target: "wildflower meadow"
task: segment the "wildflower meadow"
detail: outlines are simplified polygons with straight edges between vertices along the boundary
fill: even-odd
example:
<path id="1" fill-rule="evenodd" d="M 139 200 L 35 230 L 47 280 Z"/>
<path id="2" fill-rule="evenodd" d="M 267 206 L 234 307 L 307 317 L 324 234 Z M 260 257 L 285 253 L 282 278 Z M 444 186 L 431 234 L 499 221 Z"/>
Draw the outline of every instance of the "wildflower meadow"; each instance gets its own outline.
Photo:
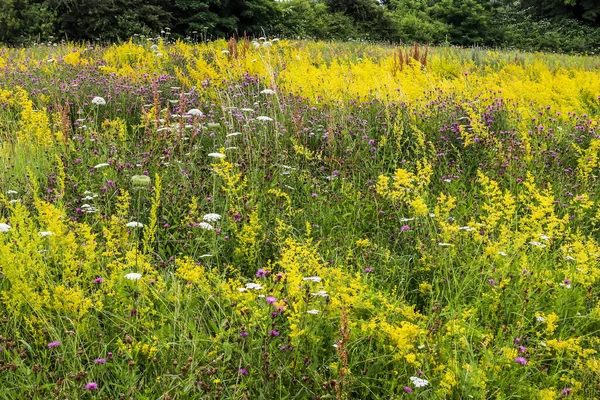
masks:
<path id="1" fill-rule="evenodd" d="M 395 47 L 358 42 L 332 43 L 267 39 L 193 43 L 138 39 L 112 46 L 65 44 L 0 49 L 0 399 L 600 399 L 600 61 L 598 57 L 439 47 Z"/>

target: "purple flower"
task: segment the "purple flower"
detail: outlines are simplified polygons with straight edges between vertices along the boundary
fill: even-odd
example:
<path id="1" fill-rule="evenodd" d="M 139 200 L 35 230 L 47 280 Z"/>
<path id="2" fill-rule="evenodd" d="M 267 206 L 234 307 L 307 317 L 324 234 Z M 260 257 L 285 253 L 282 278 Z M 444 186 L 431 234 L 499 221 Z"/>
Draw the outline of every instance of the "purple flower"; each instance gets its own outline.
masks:
<path id="1" fill-rule="evenodd" d="M 572 389 L 567 387 L 566 387 L 562 389 L 561 394 L 563 396 L 567 396 L 571 394 Z"/>
<path id="2" fill-rule="evenodd" d="M 272 296 L 269 296 L 265 298 L 266 302 L 270 304 L 273 304 L 278 301 L 277 300 L 276 298 Z"/>
<path id="3" fill-rule="evenodd" d="M 521 357 L 518 357 L 514 359 L 515 362 L 522 365 L 526 365 L 528 362 L 525 358 Z"/>
<path id="4" fill-rule="evenodd" d="M 406 231 L 410 230 L 410 227 L 406 225 L 405 225 L 401 227 L 401 231 Z"/>
<path id="5" fill-rule="evenodd" d="M 261 269 L 258 270 L 255 275 L 258 278 L 262 278 L 266 276 L 267 274 L 266 270 L 265 270 L 261 268 Z"/>
<path id="6" fill-rule="evenodd" d="M 406 386 L 403 388 L 405 392 L 410 393 L 414 392 L 413 391 L 410 387 Z"/>
<path id="7" fill-rule="evenodd" d="M 249 375 L 249 374 L 248 370 L 244 369 L 245 368 L 240 368 L 238 371 L 238 373 L 245 376 Z"/>
<path id="8" fill-rule="evenodd" d="M 97 364 L 104 364 L 106 363 L 106 359 L 102 358 L 98 358 L 94 360 L 94 363 Z"/>
<path id="9" fill-rule="evenodd" d="M 365 268 L 363 272 L 366 273 L 370 273 L 374 271 L 374 268 L 370 267 L 366 267 L 368 268 Z"/>
<path id="10" fill-rule="evenodd" d="M 85 389 L 88 390 L 97 390 L 98 388 L 98 387 L 97 383 L 93 382 L 90 382 L 86 384 Z"/>
<path id="11" fill-rule="evenodd" d="M 314 198 L 316 198 L 318 196 L 317 193 L 313 193 L 312 196 Z"/>
<path id="12" fill-rule="evenodd" d="M 102 277 L 99 277 L 95 278 L 92 282 L 92 283 L 97 284 L 102 283 L 104 279 Z"/>
<path id="13" fill-rule="evenodd" d="M 268 332 L 269 335 L 277 337 L 275 336 L 279 336 L 279 332 L 275 330 L 272 330 Z"/>
<path id="14" fill-rule="evenodd" d="M 527 348 L 523 346 L 519 346 L 519 353 L 522 354 L 526 352 L 527 350 Z"/>
<path id="15" fill-rule="evenodd" d="M 240 333 L 240 337 L 246 338 L 249 334 L 247 331 L 243 331 Z"/>
<path id="16" fill-rule="evenodd" d="M 54 348 L 59 346 L 62 343 L 59 341 L 56 341 L 48 343 L 48 347 L 50 348 Z"/>

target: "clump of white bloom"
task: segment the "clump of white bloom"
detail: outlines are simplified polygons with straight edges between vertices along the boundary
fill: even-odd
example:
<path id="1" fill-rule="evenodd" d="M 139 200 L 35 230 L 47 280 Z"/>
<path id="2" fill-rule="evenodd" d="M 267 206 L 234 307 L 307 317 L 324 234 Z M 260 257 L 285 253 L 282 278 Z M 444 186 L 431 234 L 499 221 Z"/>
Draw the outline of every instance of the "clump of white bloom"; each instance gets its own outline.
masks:
<path id="1" fill-rule="evenodd" d="M 270 89 L 265 89 L 260 92 L 261 94 L 270 95 L 274 95 L 276 92 L 274 90 Z"/>
<path id="2" fill-rule="evenodd" d="M 54 235 L 54 232 L 48 231 L 41 231 L 43 232 L 39 232 L 38 235 L 42 237 L 45 237 L 49 236 Z"/>
<path id="3" fill-rule="evenodd" d="M 11 226 L 5 223 L 0 223 L 0 232 L 8 232 L 11 228 Z"/>
<path id="4" fill-rule="evenodd" d="M 228 137 L 232 137 L 237 136 L 243 134 L 240 132 L 232 132 L 234 133 L 232 133 L 226 135 L 227 139 Z"/>
<path id="5" fill-rule="evenodd" d="M 129 273 L 125 275 L 125 278 L 134 281 L 139 280 L 142 276 L 142 274 L 138 273 Z"/>
<path id="6" fill-rule="evenodd" d="M 321 311 L 314 309 L 312 310 L 308 310 L 307 313 L 310 314 L 315 315 L 319 313 Z"/>
<path id="7" fill-rule="evenodd" d="M 426 380 L 418 377 L 414 377 L 414 376 L 409 378 L 412 382 L 414 386 L 418 388 L 427 386 L 428 384 L 429 386 L 429 381 Z"/>
<path id="8" fill-rule="evenodd" d="M 203 216 L 203 221 L 211 222 L 215 222 L 220 220 L 221 219 L 221 215 L 213 213 L 210 213 Z"/>
<path id="9" fill-rule="evenodd" d="M 95 105 L 106 105 L 106 100 L 103 98 L 99 96 L 97 96 L 92 99 L 91 103 Z"/>
<path id="10" fill-rule="evenodd" d="M 107 163 L 99 163 L 101 164 L 96 164 L 98 165 L 94 166 L 94 169 L 97 169 L 108 166 L 110 165 Z"/>
<path id="11" fill-rule="evenodd" d="M 245 288 L 248 289 L 257 290 L 261 290 L 263 287 L 259 284 L 250 282 L 250 283 L 245 284 Z"/>
<path id="12" fill-rule="evenodd" d="M 256 119 L 260 121 L 264 121 L 266 122 L 273 121 L 273 119 L 267 116 L 258 116 Z"/>
<path id="13" fill-rule="evenodd" d="M 18 192 L 13 190 L 8 190 L 6 193 L 10 195 L 14 194 L 18 194 Z"/>
<path id="14" fill-rule="evenodd" d="M 209 157 L 222 159 L 226 157 L 224 154 L 217 152 L 213 152 L 215 153 L 209 153 L 208 155 Z"/>
<path id="15" fill-rule="evenodd" d="M 126 224 L 126 227 L 131 228 L 140 228 L 144 226 L 142 223 L 134 221 L 133 221 Z"/>
<path id="16" fill-rule="evenodd" d="M 192 108 L 194 109 L 190 109 L 187 113 L 188 115 L 197 116 L 203 116 L 203 112 L 200 110 L 196 108 Z"/>
<path id="17" fill-rule="evenodd" d="M 205 230 L 214 230 L 214 227 L 210 224 L 205 222 L 201 222 L 197 225 L 201 228 Z"/>
<path id="18" fill-rule="evenodd" d="M 311 281 L 316 283 L 321 282 L 322 279 L 320 277 L 316 276 L 309 276 L 311 277 L 307 277 L 303 278 L 303 281 Z"/>

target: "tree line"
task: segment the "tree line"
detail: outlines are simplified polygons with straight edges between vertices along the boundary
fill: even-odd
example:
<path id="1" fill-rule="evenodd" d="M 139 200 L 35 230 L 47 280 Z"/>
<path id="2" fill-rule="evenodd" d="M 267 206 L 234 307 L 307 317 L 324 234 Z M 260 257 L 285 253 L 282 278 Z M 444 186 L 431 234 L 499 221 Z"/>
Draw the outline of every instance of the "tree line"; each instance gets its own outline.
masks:
<path id="1" fill-rule="evenodd" d="M 124 40 L 134 35 L 154 35 L 161 34 L 175 38 L 204 40 L 235 35 L 272 36 L 334 40 L 367 40 L 407 43 L 417 42 L 435 44 L 509 46 L 532 50 L 579 52 L 594 52 L 600 50 L 600 1 L 596 0 L 278 0 L 0 0 L 0 42 L 11 45 L 21 45 L 33 42 L 70 40 L 111 42 Z"/>

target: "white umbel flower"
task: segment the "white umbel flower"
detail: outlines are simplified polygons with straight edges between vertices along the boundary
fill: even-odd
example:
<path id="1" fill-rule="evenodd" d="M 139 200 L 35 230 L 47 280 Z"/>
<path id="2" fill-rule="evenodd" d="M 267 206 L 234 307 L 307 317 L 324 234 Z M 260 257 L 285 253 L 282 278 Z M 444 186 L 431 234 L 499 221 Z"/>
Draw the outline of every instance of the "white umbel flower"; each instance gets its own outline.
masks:
<path id="1" fill-rule="evenodd" d="M 426 380 L 418 377 L 413 377 L 415 376 L 408 378 L 411 380 L 415 387 L 420 388 L 420 387 L 424 387 L 429 385 L 429 381 Z"/>
<path id="2" fill-rule="evenodd" d="M 42 237 L 45 237 L 49 236 L 54 235 L 54 232 L 48 231 L 41 231 L 43 232 L 39 232 L 38 235 Z"/>
<path id="3" fill-rule="evenodd" d="M 213 213 L 210 213 L 203 216 L 203 221 L 212 222 L 216 222 L 220 220 L 221 219 L 221 215 Z"/>
<path id="4" fill-rule="evenodd" d="M 314 309 L 312 310 L 308 310 L 307 313 L 313 315 L 315 315 L 319 313 L 321 311 Z"/>
<path id="5" fill-rule="evenodd" d="M 203 116 L 203 112 L 200 110 L 196 108 L 192 108 L 194 109 L 190 109 L 187 113 L 188 115 L 197 116 Z"/>
<path id="6" fill-rule="evenodd" d="M 248 289 L 257 290 L 261 290 L 263 287 L 259 284 L 250 282 L 250 283 L 245 284 L 245 288 Z"/>
<path id="7" fill-rule="evenodd" d="M 276 92 L 274 90 L 270 89 L 265 89 L 260 92 L 261 94 L 270 95 L 274 95 Z"/>
<path id="8" fill-rule="evenodd" d="M 256 119 L 260 121 L 269 122 L 269 121 L 273 121 L 273 119 L 267 116 L 258 116 Z"/>
<path id="9" fill-rule="evenodd" d="M 142 223 L 134 221 L 133 221 L 126 224 L 126 227 L 131 228 L 140 228 L 144 226 Z"/>
<path id="10" fill-rule="evenodd" d="M 11 226 L 5 223 L 0 223 L 0 232 L 8 232 L 11 228 Z"/>
<path id="11" fill-rule="evenodd" d="M 142 276 L 142 274 L 138 273 L 129 273 L 125 275 L 125 278 L 130 280 L 135 281 L 139 280 Z"/>
<path id="12" fill-rule="evenodd" d="M 210 224 L 205 222 L 201 222 L 197 225 L 201 228 L 205 230 L 214 230 L 214 227 Z"/>
<path id="13" fill-rule="evenodd" d="M 322 279 L 320 277 L 316 276 L 309 276 L 311 277 L 307 277 L 303 278 L 303 281 L 311 281 L 316 283 L 321 282 Z"/>
<path id="14" fill-rule="evenodd" d="M 215 153 L 209 153 L 208 156 L 214 158 L 222 159 L 226 157 L 224 154 L 217 152 L 213 152 Z"/>
<path id="15" fill-rule="evenodd" d="M 103 98 L 99 96 L 97 96 L 92 99 L 91 103 L 95 105 L 106 105 L 106 100 Z"/>
<path id="16" fill-rule="evenodd" d="M 99 163 L 101 164 L 96 164 L 98 165 L 94 166 L 94 169 L 97 169 L 108 166 L 110 165 L 107 163 Z"/>

